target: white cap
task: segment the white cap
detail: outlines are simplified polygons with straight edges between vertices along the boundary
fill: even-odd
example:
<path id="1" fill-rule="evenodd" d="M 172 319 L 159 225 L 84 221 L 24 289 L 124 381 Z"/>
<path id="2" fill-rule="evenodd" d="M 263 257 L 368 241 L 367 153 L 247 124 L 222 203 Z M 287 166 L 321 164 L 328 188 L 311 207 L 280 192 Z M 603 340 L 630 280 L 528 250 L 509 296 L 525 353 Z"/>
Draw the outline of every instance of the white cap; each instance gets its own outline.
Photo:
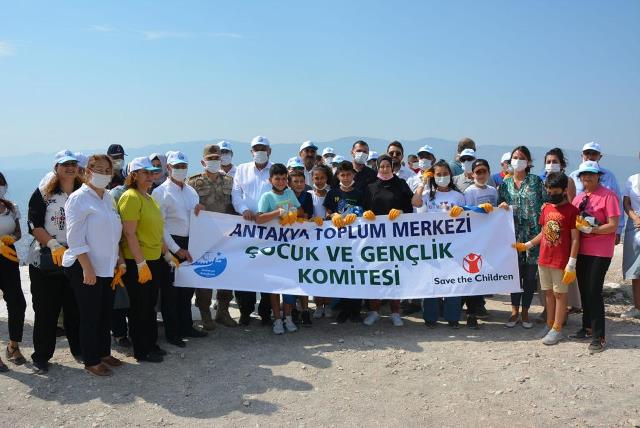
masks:
<path id="1" fill-rule="evenodd" d="M 255 136 L 251 141 L 251 147 L 253 147 L 257 145 L 263 145 L 268 147 L 270 146 L 270 142 L 269 141 L 266 137 L 260 136 Z"/>
<path id="2" fill-rule="evenodd" d="M 74 153 L 67 149 L 68 150 L 63 150 L 55 154 L 54 159 L 56 164 L 60 164 L 71 161 L 76 161 L 77 163 L 78 159 L 74 156 Z"/>
<path id="3" fill-rule="evenodd" d="M 332 164 L 338 164 L 344 161 L 345 160 L 343 156 L 339 155 L 336 155 L 332 160 Z"/>
<path id="4" fill-rule="evenodd" d="M 219 142 L 218 141 L 217 145 L 220 149 L 221 150 L 225 150 L 232 151 L 232 146 L 230 142 L 225 140 L 223 140 Z"/>
<path id="5" fill-rule="evenodd" d="M 585 161 L 580 164 L 580 165 L 577 171 L 577 175 L 580 176 L 580 174 L 585 172 L 590 173 L 601 173 L 598 162 L 594 161 Z"/>
<path id="6" fill-rule="evenodd" d="M 88 162 L 88 156 L 87 156 L 80 152 L 76 152 L 72 155 L 77 159 L 78 163 L 78 166 L 83 168 L 87 168 Z"/>
<path id="7" fill-rule="evenodd" d="M 471 157 L 476 158 L 475 153 L 476 152 L 472 149 L 466 148 L 468 149 L 464 149 L 459 155 L 459 158 L 465 157 Z"/>
<path id="8" fill-rule="evenodd" d="M 301 145 L 299 149 L 299 152 L 307 148 L 311 148 L 316 151 L 317 151 L 318 148 L 316 144 L 311 141 L 304 141 Z"/>
<path id="9" fill-rule="evenodd" d="M 511 156 L 512 156 L 511 152 L 506 152 L 502 155 L 501 159 L 501 163 L 506 162 L 511 160 Z"/>
<path id="10" fill-rule="evenodd" d="M 289 159 L 286 166 L 288 168 L 304 168 L 304 164 L 302 162 L 299 157 L 293 157 Z"/>
<path id="11" fill-rule="evenodd" d="M 335 156 L 335 152 L 333 148 L 331 147 L 327 147 L 323 149 L 322 154 L 323 158 L 326 155 L 330 154 Z"/>
<path id="12" fill-rule="evenodd" d="M 129 164 L 129 172 L 132 172 L 144 169 L 148 171 L 156 172 L 162 169 L 159 167 L 154 167 L 149 157 L 138 157 L 132 160 Z"/>
<path id="13" fill-rule="evenodd" d="M 368 157 L 367 161 L 377 160 L 379 156 L 377 152 L 375 151 L 370 151 Z"/>
<path id="14" fill-rule="evenodd" d="M 167 164 L 172 165 L 172 166 L 178 164 L 189 164 L 188 159 L 186 155 L 179 151 L 170 151 L 166 153 L 167 160 Z"/>
<path id="15" fill-rule="evenodd" d="M 424 152 L 431 154 L 435 156 L 434 151 L 434 150 L 431 146 L 427 145 L 424 145 L 417 150 L 417 154 Z"/>
<path id="16" fill-rule="evenodd" d="M 582 149 L 583 152 L 589 150 L 595 151 L 601 153 L 602 153 L 602 150 L 600 144 L 596 142 L 589 142 L 584 145 Z"/>

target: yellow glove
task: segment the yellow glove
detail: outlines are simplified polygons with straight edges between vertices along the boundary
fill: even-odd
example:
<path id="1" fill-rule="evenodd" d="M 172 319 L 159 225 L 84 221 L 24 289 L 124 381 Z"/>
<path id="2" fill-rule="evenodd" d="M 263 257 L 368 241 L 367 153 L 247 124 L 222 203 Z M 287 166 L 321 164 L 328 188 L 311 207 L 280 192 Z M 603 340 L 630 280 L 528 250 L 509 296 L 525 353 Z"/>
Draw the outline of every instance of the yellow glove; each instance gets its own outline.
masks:
<path id="1" fill-rule="evenodd" d="M 172 269 L 179 268 L 180 264 L 179 260 L 169 251 L 166 251 L 163 257 L 167 263 Z"/>
<path id="2" fill-rule="evenodd" d="M 433 172 L 428 170 L 425 170 L 422 175 L 422 181 L 425 185 L 426 184 L 433 178 Z"/>
<path id="3" fill-rule="evenodd" d="M 357 218 L 356 214 L 350 213 L 352 214 L 347 214 L 344 218 L 344 226 L 352 224 Z"/>
<path id="4" fill-rule="evenodd" d="M 138 274 L 138 281 L 140 284 L 144 284 L 152 279 L 152 275 L 150 269 L 147 264 L 145 259 L 141 263 L 137 264 Z"/>
<path id="5" fill-rule="evenodd" d="M 315 218 L 314 216 L 311 220 L 315 222 L 315 223 L 318 227 L 322 227 L 324 225 L 324 221 L 321 217 L 317 216 Z"/>
<path id="6" fill-rule="evenodd" d="M 279 222 L 280 226 L 286 226 L 289 224 L 289 220 L 288 215 L 283 215 L 285 216 L 281 216 Z"/>
<path id="7" fill-rule="evenodd" d="M 577 229 L 582 232 L 588 234 L 592 232 L 593 228 L 593 226 L 586 220 L 581 216 L 577 216 L 576 219 L 576 229 Z"/>
<path id="8" fill-rule="evenodd" d="M 306 222 L 307 219 L 303 217 L 297 217 L 296 220 L 298 223 L 302 223 Z"/>
<path id="9" fill-rule="evenodd" d="M 62 259 L 66 248 L 59 243 L 54 237 L 48 241 L 46 245 L 51 251 L 52 259 L 54 264 L 58 266 L 62 266 Z"/>
<path id="10" fill-rule="evenodd" d="M 529 240 L 527 243 L 523 243 L 517 242 L 513 244 L 512 243 L 512 247 L 518 251 L 518 252 L 522 252 L 526 251 L 532 247 L 532 245 Z"/>
<path id="11" fill-rule="evenodd" d="M 293 210 L 288 212 L 289 224 L 294 224 L 297 220 L 297 210 Z"/>
<path id="12" fill-rule="evenodd" d="M 4 235 L 0 237 L 0 242 L 4 243 L 6 245 L 13 245 L 16 241 L 15 237 L 14 237 L 10 235 Z"/>
<path id="13" fill-rule="evenodd" d="M 331 218 L 333 224 L 336 228 L 340 228 L 345 226 L 344 220 L 343 220 L 341 215 L 338 213 L 334 213 Z"/>
<path id="14" fill-rule="evenodd" d="M 399 217 L 402 213 L 402 211 L 397 209 L 392 209 L 389 211 L 388 218 L 391 221 L 393 221 Z"/>
<path id="15" fill-rule="evenodd" d="M 462 207 L 458 206 L 453 206 L 450 211 L 449 214 L 451 217 L 458 217 L 464 210 Z"/>
<path id="16" fill-rule="evenodd" d="M 120 264 L 114 271 L 114 276 L 111 285 L 112 290 L 115 290 L 115 287 L 119 285 L 120 287 L 125 288 L 125 286 L 122 280 L 122 276 L 126 273 L 126 265 L 124 264 Z"/>
<path id="17" fill-rule="evenodd" d="M 0 241 L 0 256 L 1 256 L 9 260 L 17 263 L 18 261 L 17 255 L 15 250 L 4 243 L 4 242 Z"/>
<path id="18" fill-rule="evenodd" d="M 480 208 L 481 208 L 486 212 L 484 213 L 489 213 L 493 211 L 493 205 L 489 203 L 484 203 L 477 206 Z"/>
<path id="19" fill-rule="evenodd" d="M 372 210 L 368 210 L 363 213 L 363 216 L 366 220 L 373 221 L 377 218 L 376 217 Z"/>
<path id="20" fill-rule="evenodd" d="M 576 273 L 575 269 L 576 263 L 576 259 L 574 258 L 570 258 L 564 270 L 562 281 L 563 284 L 568 285 L 575 281 L 576 277 Z"/>

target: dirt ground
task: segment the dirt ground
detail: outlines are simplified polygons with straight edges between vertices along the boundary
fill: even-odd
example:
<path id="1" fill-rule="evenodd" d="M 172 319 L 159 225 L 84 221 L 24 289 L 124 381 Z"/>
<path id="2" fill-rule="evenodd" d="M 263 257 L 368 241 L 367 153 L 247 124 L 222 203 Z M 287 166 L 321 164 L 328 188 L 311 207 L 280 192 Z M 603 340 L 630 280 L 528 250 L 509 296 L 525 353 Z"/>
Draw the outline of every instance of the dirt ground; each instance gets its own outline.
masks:
<path id="1" fill-rule="evenodd" d="M 9 373 L 0 375 L 0 413 L 2 426 L 230 426 L 423 426 L 427 424 L 439 426 L 640 426 L 640 320 L 620 320 L 619 314 L 630 307 L 629 288 L 621 286 L 619 253 L 606 280 L 615 286 L 607 290 L 607 351 L 590 356 L 585 342 L 562 341 L 558 346 L 545 347 L 535 337 L 539 327 L 506 329 L 503 325 L 509 314 L 508 296 L 497 296 L 487 301 L 491 316 L 477 332 L 462 326 L 456 331 L 443 324 L 428 331 L 419 317 L 407 317 L 403 328 L 394 328 L 386 316 L 374 327 L 352 324 L 338 325 L 331 319 L 314 320 L 314 326 L 278 338 L 256 320 L 249 328 L 218 328 L 206 338 L 191 340 L 183 350 L 160 341 L 160 345 L 171 353 L 162 364 L 136 363 L 130 354 L 118 348 L 113 353 L 128 363 L 109 378 L 96 378 L 86 373 L 69 352 L 64 338 L 60 339 L 48 375 L 34 375 L 29 366 L 12 366 Z M 23 351 L 27 357 L 31 354 L 32 321 L 27 322 Z M 579 329 L 580 315 L 571 315 L 565 333 Z M 6 311 L 0 313 L 0 338 L 7 339 Z M 540 313 L 541 306 L 533 306 L 532 313 Z M 29 291 L 25 274 L 23 286 Z"/>

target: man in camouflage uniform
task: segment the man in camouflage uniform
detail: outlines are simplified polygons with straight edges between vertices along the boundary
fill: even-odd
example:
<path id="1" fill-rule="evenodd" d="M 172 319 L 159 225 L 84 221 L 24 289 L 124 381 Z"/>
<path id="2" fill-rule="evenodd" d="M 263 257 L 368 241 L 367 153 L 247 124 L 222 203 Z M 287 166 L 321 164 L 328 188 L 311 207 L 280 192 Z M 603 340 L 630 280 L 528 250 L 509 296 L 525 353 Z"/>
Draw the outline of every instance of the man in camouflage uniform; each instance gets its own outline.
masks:
<path id="1" fill-rule="evenodd" d="M 233 178 L 221 172 L 221 149 L 216 145 L 207 145 L 204 149 L 202 164 L 205 169 L 203 173 L 192 176 L 188 179 L 188 184 L 194 188 L 198 194 L 200 203 L 204 206 L 206 211 L 231 214 L 235 214 L 231 199 L 231 193 L 233 185 Z M 212 300 L 212 289 L 196 289 L 196 305 L 200 310 L 204 330 L 212 330 L 216 327 L 210 311 Z M 237 326 L 236 321 L 232 319 L 229 313 L 229 304 L 233 296 L 233 291 L 218 289 L 216 297 L 217 301 L 216 322 L 229 327 Z"/>

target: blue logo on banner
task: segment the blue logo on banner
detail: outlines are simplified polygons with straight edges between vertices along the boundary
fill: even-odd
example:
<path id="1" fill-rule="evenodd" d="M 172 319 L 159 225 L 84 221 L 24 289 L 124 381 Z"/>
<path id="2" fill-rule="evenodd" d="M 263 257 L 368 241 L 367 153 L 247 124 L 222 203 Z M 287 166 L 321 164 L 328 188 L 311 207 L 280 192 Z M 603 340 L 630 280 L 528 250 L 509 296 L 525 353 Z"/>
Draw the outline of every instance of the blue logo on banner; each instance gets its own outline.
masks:
<path id="1" fill-rule="evenodd" d="M 202 277 L 209 278 L 213 278 L 218 276 L 226 269 L 227 263 L 227 258 L 219 252 L 207 252 L 197 261 L 193 263 L 195 273 Z"/>

